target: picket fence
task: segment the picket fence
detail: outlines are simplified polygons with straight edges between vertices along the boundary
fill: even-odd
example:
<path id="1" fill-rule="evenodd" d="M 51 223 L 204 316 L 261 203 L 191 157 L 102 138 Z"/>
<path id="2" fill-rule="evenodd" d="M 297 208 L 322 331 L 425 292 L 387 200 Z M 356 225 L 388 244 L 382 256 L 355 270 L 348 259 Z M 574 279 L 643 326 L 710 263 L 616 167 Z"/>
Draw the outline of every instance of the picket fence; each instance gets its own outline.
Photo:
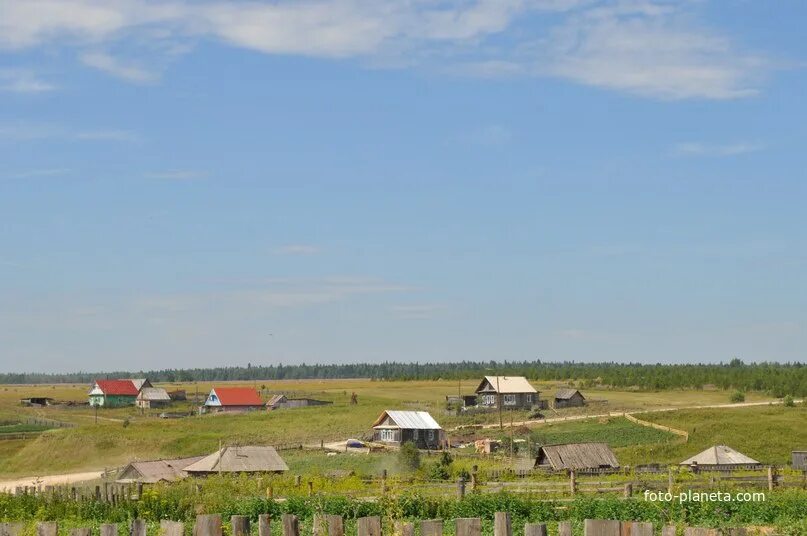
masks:
<path id="1" fill-rule="evenodd" d="M 382 519 L 377 516 L 357 518 L 356 527 L 357 536 L 381 536 L 388 533 L 397 536 L 415 536 L 415 525 L 419 522 L 420 536 L 443 536 L 444 523 L 442 519 L 423 520 L 418 522 L 405 521 L 395 522 L 386 527 L 382 527 Z M 656 532 L 653 523 L 629 521 L 586 519 L 583 525 L 583 536 L 654 536 Z M 312 536 L 345 536 L 345 522 L 340 515 L 314 515 Z M 221 514 L 198 515 L 191 531 L 192 536 L 221 536 L 225 534 Z M 683 529 L 684 536 L 748 536 L 759 533 L 747 528 L 714 529 L 710 528 L 687 527 Z M 456 536 L 482 536 L 482 518 L 458 518 L 454 520 Z M 230 536 L 252 536 L 251 519 L 247 516 L 235 515 L 230 518 L 230 530 L 225 532 Z M 494 518 L 494 536 L 513 536 L 513 527 L 510 512 L 496 512 Z M 280 519 L 282 536 L 301 536 L 301 526 L 297 515 L 283 514 Z M 184 523 L 166 520 L 161 520 L 159 532 L 160 536 L 185 536 L 186 530 Z M 59 522 L 39 522 L 36 528 L 36 536 L 59 536 Z M 272 518 L 267 514 L 260 514 L 257 520 L 257 536 L 272 536 Z M 0 536 L 22 536 L 25 526 L 21 523 L 0 523 Z M 545 523 L 527 523 L 524 527 L 524 536 L 550 536 Z M 147 536 L 147 523 L 141 519 L 135 519 L 129 526 L 129 536 Z M 119 536 L 118 524 L 101 524 L 99 536 Z M 573 536 L 571 522 L 559 522 L 556 536 Z M 92 536 L 91 528 L 74 528 L 69 531 L 69 536 Z M 674 525 L 661 526 L 661 536 L 676 536 L 678 530 Z M 775 534 L 769 530 L 763 529 L 765 534 Z"/>

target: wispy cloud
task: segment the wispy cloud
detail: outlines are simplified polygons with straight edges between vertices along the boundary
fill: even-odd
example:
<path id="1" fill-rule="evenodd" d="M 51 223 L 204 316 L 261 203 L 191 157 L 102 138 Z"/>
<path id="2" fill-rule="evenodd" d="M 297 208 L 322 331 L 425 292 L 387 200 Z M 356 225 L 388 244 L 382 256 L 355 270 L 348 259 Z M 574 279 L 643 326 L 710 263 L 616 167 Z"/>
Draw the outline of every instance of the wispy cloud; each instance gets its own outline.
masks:
<path id="1" fill-rule="evenodd" d="M 159 78 L 157 74 L 146 69 L 141 66 L 125 63 L 121 60 L 105 52 L 89 52 L 81 55 L 81 61 L 86 65 L 98 69 L 118 78 L 131 82 L 139 84 L 150 84 L 156 82 Z"/>
<path id="2" fill-rule="evenodd" d="M 309 244 L 288 244 L 276 249 L 276 252 L 280 254 L 289 255 L 313 255 L 321 252 L 321 248 L 317 246 Z"/>
<path id="3" fill-rule="evenodd" d="M 477 76 L 523 76 L 558 77 L 578 83 L 659 99 L 732 99 L 755 95 L 772 62 L 760 54 L 746 51 L 718 31 L 698 23 L 698 2 L 637 0 L 476 0 L 399 2 L 315 0 L 296 2 L 289 0 L 261 3 L 246 0 L 193 2 L 178 0 L 157 3 L 144 0 L 4 0 L 0 31 L 0 48 L 17 49 L 59 41 L 92 51 L 81 53 L 83 63 L 135 83 L 153 83 L 157 77 L 153 69 L 125 62 L 103 51 L 123 41 L 148 49 L 151 35 L 160 34 L 170 45 L 150 48 L 151 54 L 177 54 L 188 49 L 187 43 L 209 38 L 263 53 L 334 58 L 356 58 L 368 65 L 434 68 Z"/>
<path id="4" fill-rule="evenodd" d="M 65 175 L 71 171 L 66 168 L 43 168 L 41 169 L 34 169 L 22 171 L 8 173 L 2 176 L 9 179 L 29 179 L 49 177 Z"/>
<path id="5" fill-rule="evenodd" d="M 206 176 L 204 172 L 193 170 L 168 170 L 166 171 L 149 172 L 145 174 L 145 178 L 168 180 L 173 180 L 180 181 L 200 179 Z"/>
<path id="6" fill-rule="evenodd" d="M 27 70 L 9 69 L 0 69 L 0 91 L 25 94 L 32 94 L 49 92 L 55 90 L 56 86 L 40 79 L 32 72 Z"/>
<path id="7" fill-rule="evenodd" d="M 139 138 L 136 133 L 128 130 L 114 129 L 75 129 L 59 125 L 30 123 L 21 122 L 14 124 L 0 124 L 0 141 L 31 141 L 47 139 L 60 139 L 70 141 L 105 141 L 128 142 L 137 141 Z"/>
<path id="8" fill-rule="evenodd" d="M 697 142 L 683 142 L 675 145 L 672 150 L 673 154 L 680 156 L 719 157 L 723 157 L 736 156 L 759 151 L 764 149 L 764 144 L 752 142 L 739 142 L 724 144 L 712 144 Z"/>
<path id="9" fill-rule="evenodd" d="M 434 318 L 437 314 L 445 309 L 445 305 L 435 304 L 412 304 L 408 305 L 397 305 L 390 308 L 390 309 L 397 317 L 405 319 L 429 319 Z"/>

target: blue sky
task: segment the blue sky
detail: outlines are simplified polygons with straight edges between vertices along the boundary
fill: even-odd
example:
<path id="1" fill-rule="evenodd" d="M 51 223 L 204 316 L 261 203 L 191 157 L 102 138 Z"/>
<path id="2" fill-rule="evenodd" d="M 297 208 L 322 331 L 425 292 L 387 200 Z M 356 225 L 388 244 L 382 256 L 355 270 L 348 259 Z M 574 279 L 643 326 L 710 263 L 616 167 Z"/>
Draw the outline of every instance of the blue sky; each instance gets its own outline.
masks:
<path id="1" fill-rule="evenodd" d="M 498 359 L 671 362 L 746 360 L 804 361 L 807 338 L 807 150 L 805 51 L 802 25 L 807 7 L 799 1 L 763 2 L 539 0 L 291 1 L 0 0 L 0 370 L 51 371 L 344 361 Z"/>

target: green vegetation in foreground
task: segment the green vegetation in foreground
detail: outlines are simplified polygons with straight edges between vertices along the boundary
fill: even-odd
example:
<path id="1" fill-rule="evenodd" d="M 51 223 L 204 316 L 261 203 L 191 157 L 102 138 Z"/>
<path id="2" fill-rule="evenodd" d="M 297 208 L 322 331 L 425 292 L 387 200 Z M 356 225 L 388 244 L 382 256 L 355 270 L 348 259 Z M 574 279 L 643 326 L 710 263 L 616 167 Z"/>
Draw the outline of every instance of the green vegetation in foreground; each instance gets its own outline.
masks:
<path id="1" fill-rule="evenodd" d="M 530 435 L 533 443 L 537 445 L 585 442 L 603 442 L 615 449 L 636 445 L 661 443 L 680 442 L 681 438 L 671 433 L 636 424 L 622 417 L 542 425 L 533 429 Z"/>
<path id="2" fill-rule="evenodd" d="M 76 525 L 95 525 L 101 522 L 116 522 L 124 525 L 133 518 L 147 519 L 156 535 L 156 524 L 161 518 L 191 522 L 197 513 L 220 513 L 225 519 L 234 514 L 248 515 L 255 520 L 260 513 L 268 513 L 276 519 L 282 513 L 292 513 L 309 523 L 314 513 L 340 514 L 349 520 L 377 514 L 387 523 L 395 519 L 454 519 L 458 517 L 482 517 L 489 529 L 495 511 L 508 511 L 513 515 L 515 528 L 527 521 L 555 523 L 560 520 L 573 520 L 578 528 L 584 518 L 620 519 L 684 525 L 715 527 L 754 525 L 773 525 L 779 527 L 781 534 L 798 535 L 807 527 L 807 490 L 780 491 L 768 493 L 765 501 L 755 503 L 733 502 L 711 503 L 706 502 L 672 503 L 647 502 L 640 498 L 625 500 L 615 496 L 581 497 L 566 503 L 539 501 L 531 497 L 506 494 L 469 495 L 463 500 L 427 497 L 414 493 L 380 497 L 373 501 L 354 499 L 342 493 L 311 496 L 294 495 L 281 502 L 260 496 L 245 496 L 236 492 L 247 484 L 249 478 L 213 477 L 207 480 L 199 494 L 189 493 L 185 486 L 160 485 L 149 489 L 140 501 L 114 505 L 91 501 L 71 501 L 58 498 L 0 495 L 0 521 L 42 521 L 53 520 Z M 446 523 L 446 528 L 451 529 L 452 523 Z"/>
<path id="3" fill-rule="evenodd" d="M 52 428 L 49 426 L 37 424 L 17 423 L 12 424 L 0 425 L 0 434 L 8 434 L 32 432 L 41 432 Z"/>

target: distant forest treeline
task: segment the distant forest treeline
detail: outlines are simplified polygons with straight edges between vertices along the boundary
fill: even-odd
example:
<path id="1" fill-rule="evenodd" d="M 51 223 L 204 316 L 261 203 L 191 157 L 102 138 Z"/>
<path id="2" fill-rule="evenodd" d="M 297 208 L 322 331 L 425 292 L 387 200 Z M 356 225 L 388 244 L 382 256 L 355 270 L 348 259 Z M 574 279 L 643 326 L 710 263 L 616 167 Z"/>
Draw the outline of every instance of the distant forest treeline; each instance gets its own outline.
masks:
<path id="1" fill-rule="evenodd" d="M 83 383 L 90 383 L 96 379 L 111 378 L 147 377 L 155 382 L 169 382 L 306 379 L 368 378 L 382 380 L 470 379 L 488 375 L 522 375 L 534 380 L 568 381 L 584 387 L 599 385 L 617 388 L 635 388 L 650 390 L 693 388 L 698 389 L 706 385 L 713 385 L 719 388 L 766 392 L 775 396 L 807 396 L 807 365 L 800 363 L 760 363 L 746 364 L 737 359 L 725 364 L 650 364 L 550 362 L 530 361 L 430 363 L 426 364 L 389 362 L 374 364 L 349 364 L 246 366 L 190 369 L 138 371 L 83 372 L 60 374 L 28 373 L 0 373 L 0 384 Z"/>

